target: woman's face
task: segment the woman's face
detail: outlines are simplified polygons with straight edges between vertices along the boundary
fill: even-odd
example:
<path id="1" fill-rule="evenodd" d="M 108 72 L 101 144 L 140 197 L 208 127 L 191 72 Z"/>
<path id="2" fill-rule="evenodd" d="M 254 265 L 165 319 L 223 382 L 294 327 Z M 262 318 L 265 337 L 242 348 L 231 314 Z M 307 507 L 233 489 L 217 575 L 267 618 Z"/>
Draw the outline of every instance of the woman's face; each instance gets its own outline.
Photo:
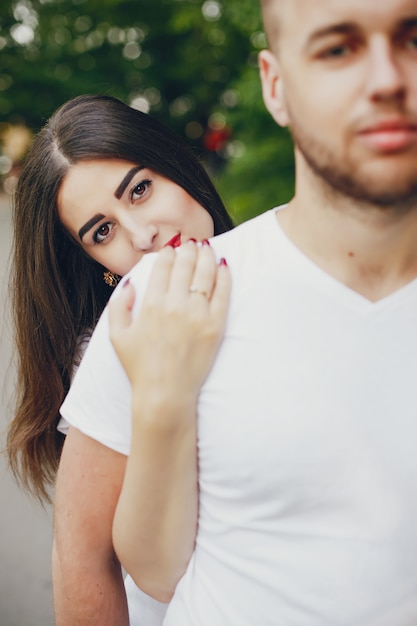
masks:
<path id="1" fill-rule="evenodd" d="M 212 237 L 214 233 L 213 221 L 209 213 L 180 186 L 151 170 L 123 160 L 110 159 L 85 161 L 71 167 L 61 184 L 57 201 L 59 218 L 64 226 L 90 257 L 96 260 L 113 273 L 124 275 L 147 253 L 157 251 L 179 234 L 182 244 L 192 238 L 200 240 Z"/>

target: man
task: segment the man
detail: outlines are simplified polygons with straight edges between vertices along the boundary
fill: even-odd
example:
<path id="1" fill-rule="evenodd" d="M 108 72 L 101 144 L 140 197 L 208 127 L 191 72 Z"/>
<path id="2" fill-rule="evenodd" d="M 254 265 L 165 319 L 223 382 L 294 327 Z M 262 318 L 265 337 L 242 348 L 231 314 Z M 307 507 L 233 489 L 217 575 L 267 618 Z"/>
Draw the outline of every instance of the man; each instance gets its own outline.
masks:
<path id="1" fill-rule="evenodd" d="M 417 390 L 414 367 L 417 341 L 417 0 L 263 0 L 263 13 L 271 50 L 259 54 L 264 102 L 278 124 L 290 127 L 295 142 L 296 194 L 287 206 L 267 213 L 212 241 L 217 254 L 228 259 L 234 285 L 227 332 L 218 359 L 201 392 L 198 410 L 200 513 L 196 547 L 188 569 L 176 588 L 163 625 L 410 626 L 417 624 L 417 463 L 415 454 Z M 81 430 L 100 414 L 114 433 L 128 433 L 129 409 L 117 418 L 117 402 L 90 393 L 99 380 L 89 377 L 99 359 L 113 359 L 103 323 L 64 409 L 64 416 Z M 107 389 L 116 365 L 110 362 L 100 384 Z M 144 271 L 140 267 L 131 273 L 136 286 Z M 75 412 L 83 405 L 81 419 Z"/>

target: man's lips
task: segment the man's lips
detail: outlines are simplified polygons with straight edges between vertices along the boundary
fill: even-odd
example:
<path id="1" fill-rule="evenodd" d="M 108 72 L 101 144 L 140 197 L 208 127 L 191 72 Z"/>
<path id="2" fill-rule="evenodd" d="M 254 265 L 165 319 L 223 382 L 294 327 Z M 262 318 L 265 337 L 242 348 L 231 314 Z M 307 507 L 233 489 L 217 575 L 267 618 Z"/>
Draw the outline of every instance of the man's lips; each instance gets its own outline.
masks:
<path id="1" fill-rule="evenodd" d="M 359 133 L 360 139 L 371 149 L 387 153 L 401 151 L 405 150 L 415 144 L 417 140 L 417 126 L 407 120 L 397 119 L 386 119 L 378 122 L 373 125 L 363 128 Z"/>
<path id="2" fill-rule="evenodd" d="M 164 244 L 164 247 L 169 246 L 170 246 L 174 248 L 181 246 L 181 236 L 178 232 L 178 234 L 174 235 L 171 239 Z"/>

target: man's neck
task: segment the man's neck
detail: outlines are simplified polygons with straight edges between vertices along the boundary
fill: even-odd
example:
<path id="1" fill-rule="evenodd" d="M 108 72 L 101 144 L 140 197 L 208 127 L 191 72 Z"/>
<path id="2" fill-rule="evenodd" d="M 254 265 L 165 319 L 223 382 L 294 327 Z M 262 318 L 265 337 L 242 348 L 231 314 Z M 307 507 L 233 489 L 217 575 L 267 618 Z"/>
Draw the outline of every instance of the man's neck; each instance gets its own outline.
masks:
<path id="1" fill-rule="evenodd" d="M 371 301 L 377 301 L 389 295 L 417 277 L 417 208 L 399 214 L 392 210 L 358 206 L 357 202 L 342 197 L 336 205 L 321 197 L 315 197 L 313 192 L 305 195 L 301 190 L 289 204 L 288 208 L 278 213 L 279 224 L 291 241 L 308 257 L 330 275 Z"/>

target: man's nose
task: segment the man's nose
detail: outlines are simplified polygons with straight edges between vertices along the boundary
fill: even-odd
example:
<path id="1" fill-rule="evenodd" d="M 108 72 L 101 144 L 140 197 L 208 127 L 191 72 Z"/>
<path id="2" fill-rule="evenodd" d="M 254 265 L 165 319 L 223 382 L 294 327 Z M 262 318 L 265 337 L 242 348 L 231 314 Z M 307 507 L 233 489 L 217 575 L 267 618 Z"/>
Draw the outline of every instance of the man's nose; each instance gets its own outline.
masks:
<path id="1" fill-rule="evenodd" d="M 369 62 L 367 81 L 367 88 L 369 97 L 375 102 L 379 101 L 400 100 L 404 98 L 406 93 L 406 78 L 401 63 L 396 54 L 390 42 L 381 37 L 375 39 L 370 49 Z"/>

